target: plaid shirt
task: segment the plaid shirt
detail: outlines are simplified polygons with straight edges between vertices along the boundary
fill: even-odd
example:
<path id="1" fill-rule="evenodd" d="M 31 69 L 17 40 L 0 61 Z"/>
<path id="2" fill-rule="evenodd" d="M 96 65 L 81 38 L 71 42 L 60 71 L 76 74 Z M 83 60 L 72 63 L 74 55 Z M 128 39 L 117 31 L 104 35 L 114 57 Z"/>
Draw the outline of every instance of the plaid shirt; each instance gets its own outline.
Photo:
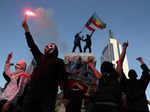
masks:
<path id="1" fill-rule="evenodd" d="M 23 93 L 26 82 L 27 84 L 28 78 L 29 75 L 24 72 L 23 70 L 19 69 L 16 70 L 16 72 L 12 72 L 10 69 L 10 63 L 6 63 L 5 66 L 5 72 L 7 76 L 8 74 L 8 78 L 9 76 L 11 80 L 0 97 L 0 100 L 6 99 L 7 100 L 9 101 L 7 102 L 12 101 L 16 101 L 18 97 L 19 96 Z"/>

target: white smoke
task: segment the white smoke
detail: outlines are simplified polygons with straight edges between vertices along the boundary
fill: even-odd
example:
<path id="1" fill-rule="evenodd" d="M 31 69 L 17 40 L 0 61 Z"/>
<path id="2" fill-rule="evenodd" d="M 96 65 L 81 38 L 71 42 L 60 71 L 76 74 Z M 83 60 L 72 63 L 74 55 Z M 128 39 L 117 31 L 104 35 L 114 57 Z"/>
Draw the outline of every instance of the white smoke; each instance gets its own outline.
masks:
<path id="1" fill-rule="evenodd" d="M 44 48 L 48 43 L 54 43 L 58 46 L 59 52 L 60 54 L 60 52 L 64 54 L 65 52 L 66 54 L 67 48 L 67 44 L 62 40 L 62 36 L 60 39 L 59 36 L 58 31 L 55 23 L 52 18 L 53 12 L 55 12 L 51 9 L 48 9 L 46 10 L 42 8 L 39 8 L 35 10 L 35 12 L 37 16 L 36 18 L 32 19 L 32 30 L 34 39 L 38 45 L 38 46 L 42 52 Z"/>

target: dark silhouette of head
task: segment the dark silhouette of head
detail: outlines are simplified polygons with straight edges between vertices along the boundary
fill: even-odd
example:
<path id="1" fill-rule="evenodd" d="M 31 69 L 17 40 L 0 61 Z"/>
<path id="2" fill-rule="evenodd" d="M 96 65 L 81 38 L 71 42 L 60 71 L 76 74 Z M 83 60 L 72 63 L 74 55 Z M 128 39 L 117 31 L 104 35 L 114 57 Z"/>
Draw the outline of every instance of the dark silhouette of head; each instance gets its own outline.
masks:
<path id="1" fill-rule="evenodd" d="M 79 33 L 77 33 L 75 37 L 79 37 Z"/>
<path id="2" fill-rule="evenodd" d="M 75 37 L 79 37 L 81 32 L 78 32 L 75 36 Z"/>
<path id="3" fill-rule="evenodd" d="M 45 46 L 45 48 L 44 52 L 46 56 L 53 57 L 57 57 L 58 55 L 58 49 L 55 43 L 49 43 L 49 44 Z"/>
<path id="4" fill-rule="evenodd" d="M 136 79 L 137 78 L 137 74 L 135 70 L 134 69 L 130 69 L 128 73 L 129 78 L 132 79 Z"/>
<path id="5" fill-rule="evenodd" d="M 114 71 L 115 70 L 112 63 L 107 61 L 106 61 L 102 63 L 101 67 L 101 71 L 102 75 L 104 73 L 109 73 Z"/>

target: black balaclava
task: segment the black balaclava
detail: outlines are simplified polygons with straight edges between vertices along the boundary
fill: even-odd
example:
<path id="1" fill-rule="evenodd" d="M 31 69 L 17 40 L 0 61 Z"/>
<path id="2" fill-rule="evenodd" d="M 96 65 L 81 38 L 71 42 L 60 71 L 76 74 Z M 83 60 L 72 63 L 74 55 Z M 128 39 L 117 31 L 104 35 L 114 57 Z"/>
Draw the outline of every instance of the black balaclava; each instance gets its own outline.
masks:
<path id="1" fill-rule="evenodd" d="M 44 52 L 46 56 L 51 57 L 56 57 L 54 58 L 58 57 L 58 49 L 55 43 L 51 43 L 47 45 L 46 44 Z"/>
<path id="2" fill-rule="evenodd" d="M 131 69 L 130 71 L 129 69 L 128 75 L 130 79 L 136 79 L 137 78 L 137 74 L 135 70 Z"/>

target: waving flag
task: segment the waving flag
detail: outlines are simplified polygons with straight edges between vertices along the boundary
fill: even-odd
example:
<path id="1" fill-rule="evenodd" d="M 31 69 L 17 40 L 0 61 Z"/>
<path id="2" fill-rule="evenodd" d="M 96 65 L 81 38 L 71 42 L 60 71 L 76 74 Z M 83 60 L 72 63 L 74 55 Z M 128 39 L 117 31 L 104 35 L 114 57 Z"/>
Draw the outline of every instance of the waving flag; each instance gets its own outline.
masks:
<path id="1" fill-rule="evenodd" d="M 93 24 L 92 23 L 89 19 L 88 22 L 84 25 L 89 29 L 87 30 L 94 31 L 96 28 L 97 27 Z"/>
<path id="2" fill-rule="evenodd" d="M 91 31 L 95 30 L 97 28 L 95 27 L 102 29 L 104 29 L 106 26 L 107 25 L 103 22 L 102 21 L 97 15 L 95 12 L 90 18 L 86 24 L 85 26 Z"/>

